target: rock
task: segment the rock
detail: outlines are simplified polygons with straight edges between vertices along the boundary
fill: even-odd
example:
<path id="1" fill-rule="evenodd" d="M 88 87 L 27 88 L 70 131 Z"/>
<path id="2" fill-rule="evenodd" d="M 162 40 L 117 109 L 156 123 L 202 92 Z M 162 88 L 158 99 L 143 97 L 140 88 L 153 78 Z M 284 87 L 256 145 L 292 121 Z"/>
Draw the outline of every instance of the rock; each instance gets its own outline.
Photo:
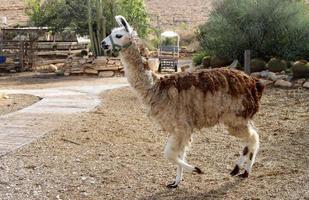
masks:
<path id="1" fill-rule="evenodd" d="M 58 63 L 54 65 L 57 66 L 58 69 L 63 68 L 65 64 L 66 63 Z"/>
<path id="2" fill-rule="evenodd" d="M 292 83 L 288 81 L 282 80 L 277 80 L 274 85 L 278 87 L 291 88 L 292 87 Z"/>
<path id="3" fill-rule="evenodd" d="M 273 72 L 271 72 L 267 70 L 260 72 L 260 76 L 263 78 L 268 79 L 270 76 L 274 76 L 277 75 Z"/>
<path id="4" fill-rule="evenodd" d="M 261 73 L 259 72 L 256 72 L 249 74 L 254 77 L 259 78 L 261 77 Z"/>
<path id="5" fill-rule="evenodd" d="M 296 88 L 301 88 L 306 81 L 306 79 L 302 78 L 304 79 L 298 79 L 293 82 L 293 87 Z"/>
<path id="6" fill-rule="evenodd" d="M 70 72 L 66 72 L 68 71 L 64 72 L 64 76 L 70 76 Z"/>
<path id="7" fill-rule="evenodd" d="M 107 58 L 102 56 L 103 57 L 97 57 L 93 62 L 93 64 L 100 65 L 106 65 L 108 63 L 108 59 Z"/>
<path id="8" fill-rule="evenodd" d="M 300 79 L 295 80 L 295 83 L 303 85 L 306 81 L 306 79 L 304 78 Z"/>
<path id="9" fill-rule="evenodd" d="M 9 96 L 5 95 L 7 94 L 0 93 L 0 100 L 1 98 L 5 99 L 9 99 Z"/>
<path id="10" fill-rule="evenodd" d="M 101 77 L 113 77 L 115 73 L 113 72 L 115 71 L 103 71 L 99 72 L 98 76 Z"/>
<path id="11" fill-rule="evenodd" d="M 261 83 L 265 86 L 268 86 L 273 84 L 274 82 L 270 80 L 264 79 L 259 79 Z"/>
<path id="12" fill-rule="evenodd" d="M 278 75 L 274 73 L 270 74 L 270 76 L 268 78 L 273 81 L 282 80 L 287 80 L 288 76 L 286 75 L 279 75 L 281 74 Z"/>
<path id="13" fill-rule="evenodd" d="M 304 83 L 303 86 L 304 88 L 309 89 L 309 81 L 308 81 Z"/>
<path id="14" fill-rule="evenodd" d="M 96 74 L 94 75 L 98 74 L 98 71 L 93 69 L 85 69 L 84 72 L 88 74 Z"/>
<path id="15" fill-rule="evenodd" d="M 58 68 L 56 65 L 52 64 L 50 64 L 49 67 L 48 71 L 51 72 L 55 72 L 59 69 Z"/>

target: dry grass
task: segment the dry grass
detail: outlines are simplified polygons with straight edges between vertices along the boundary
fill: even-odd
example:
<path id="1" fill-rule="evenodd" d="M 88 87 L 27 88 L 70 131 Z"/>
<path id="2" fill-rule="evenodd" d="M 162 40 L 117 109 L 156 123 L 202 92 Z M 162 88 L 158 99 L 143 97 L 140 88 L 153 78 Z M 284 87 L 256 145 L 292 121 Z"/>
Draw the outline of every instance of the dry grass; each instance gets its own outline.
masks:
<path id="1" fill-rule="evenodd" d="M 195 135 L 193 145 L 188 157 L 189 162 L 202 168 L 206 174 L 200 175 L 185 174 L 184 180 L 178 189 L 172 190 L 165 188 L 165 184 L 169 183 L 174 178 L 175 168 L 163 158 L 163 148 L 166 138 L 165 134 L 145 116 L 145 110 L 128 87 L 107 92 L 102 94 L 102 104 L 96 111 L 78 116 L 72 116 L 66 119 L 67 124 L 58 124 L 59 128 L 38 141 L 0 158 L 0 199 L 172 199 L 298 199 L 309 198 L 308 174 L 309 120 L 309 91 L 304 91 L 271 89 L 266 91 L 262 103 L 262 110 L 256 117 L 256 125 L 260 129 L 261 141 L 261 148 L 250 179 L 242 180 L 236 177 L 230 177 L 229 173 L 238 157 L 238 153 L 241 149 L 241 143 L 232 136 L 228 136 L 222 127 L 217 127 L 200 132 Z"/>

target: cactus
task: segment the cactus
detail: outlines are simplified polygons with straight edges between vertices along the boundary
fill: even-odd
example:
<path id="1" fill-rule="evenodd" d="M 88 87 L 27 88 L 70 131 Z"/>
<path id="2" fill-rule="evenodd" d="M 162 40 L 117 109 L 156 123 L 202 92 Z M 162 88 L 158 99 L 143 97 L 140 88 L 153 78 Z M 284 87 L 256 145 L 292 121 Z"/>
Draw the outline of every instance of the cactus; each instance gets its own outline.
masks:
<path id="1" fill-rule="evenodd" d="M 287 69 L 287 65 L 286 61 L 276 58 L 272 58 L 268 63 L 268 67 L 269 71 L 274 72 L 278 72 L 285 71 Z"/>
<path id="2" fill-rule="evenodd" d="M 88 1 L 88 22 L 89 32 L 91 43 L 91 49 L 95 56 L 100 56 L 104 55 L 104 51 L 100 48 L 100 43 L 106 36 L 106 19 L 104 15 L 103 14 L 103 0 L 94 0 L 95 1 L 96 15 L 96 21 L 93 21 L 92 16 L 92 6 L 93 0 L 89 0 Z M 113 1 L 112 0 L 112 5 L 114 5 Z"/>
<path id="3" fill-rule="evenodd" d="M 296 78 L 309 78 L 309 63 L 307 63 L 303 61 L 298 61 L 294 63 L 292 67 L 293 77 Z"/>
<path id="4" fill-rule="evenodd" d="M 255 58 L 256 59 L 252 59 L 250 64 L 251 70 L 251 72 L 258 72 L 262 71 L 266 69 L 266 63 L 265 61 L 261 59 Z"/>

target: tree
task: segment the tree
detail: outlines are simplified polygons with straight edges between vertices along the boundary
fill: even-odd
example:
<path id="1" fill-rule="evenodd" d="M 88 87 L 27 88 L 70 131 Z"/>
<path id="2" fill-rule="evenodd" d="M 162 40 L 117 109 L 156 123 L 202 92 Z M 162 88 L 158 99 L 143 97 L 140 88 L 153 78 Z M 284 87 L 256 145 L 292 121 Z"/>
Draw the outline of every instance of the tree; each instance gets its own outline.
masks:
<path id="1" fill-rule="evenodd" d="M 148 18 L 143 0 L 81 0 L 50 0 L 45 2 L 44 6 L 40 6 L 40 0 L 28 0 L 28 5 L 27 14 L 29 15 L 31 24 L 35 26 L 48 26 L 55 32 L 60 32 L 65 29 L 70 29 L 81 35 L 90 35 L 92 43 L 92 50 L 97 55 L 101 55 L 103 53 L 99 47 L 99 42 L 110 33 L 111 29 L 116 26 L 114 18 L 115 16 L 120 14 L 126 17 L 137 31 L 141 37 L 145 37 L 149 26 L 148 22 Z"/>
<path id="2" fill-rule="evenodd" d="M 297 2 L 293 0 L 220 0 L 216 5 L 210 16 L 209 20 L 203 25 L 199 27 L 198 36 L 201 46 L 205 51 L 211 54 L 227 57 L 231 59 L 242 59 L 244 50 L 251 49 L 254 57 L 268 58 L 274 56 L 290 59 L 302 58 L 309 59 L 309 16 L 307 8 L 303 2 Z"/>

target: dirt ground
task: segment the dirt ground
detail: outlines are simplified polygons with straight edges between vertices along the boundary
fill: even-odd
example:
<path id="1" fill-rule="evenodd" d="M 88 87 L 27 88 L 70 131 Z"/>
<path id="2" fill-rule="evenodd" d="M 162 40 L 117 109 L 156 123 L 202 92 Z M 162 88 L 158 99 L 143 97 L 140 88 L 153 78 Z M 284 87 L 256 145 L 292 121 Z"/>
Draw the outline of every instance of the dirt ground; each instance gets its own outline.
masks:
<path id="1" fill-rule="evenodd" d="M 228 135 L 224 128 L 220 126 L 204 130 L 195 134 L 193 143 L 188 158 L 189 163 L 199 166 L 206 174 L 200 175 L 185 173 L 184 180 L 177 189 L 168 189 L 164 186 L 174 179 L 176 168 L 163 157 L 163 150 L 166 139 L 166 135 L 151 121 L 146 116 L 145 110 L 129 87 L 102 93 L 102 105 L 92 112 L 68 117 L 65 124 L 59 124 L 56 130 L 35 142 L 7 155 L 0 157 L 0 199 L 94 199 L 241 199 L 309 199 L 309 149 L 309 91 L 297 90 L 268 89 L 263 97 L 261 110 L 255 119 L 261 138 L 261 147 L 250 178 L 245 180 L 229 176 L 229 172 L 233 167 L 242 148 L 241 141 Z"/>
<path id="2" fill-rule="evenodd" d="M 106 83 L 126 83 L 126 79 L 123 77 L 104 78 L 99 78 L 96 76 L 69 76 L 67 77 L 63 76 L 59 76 L 54 73 L 48 73 L 26 72 L 21 73 L 17 73 L 7 74 L 8 73 L 0 74 L 0 89 L 37 89 L 48 88 L 61 87 L 70 86 L 75 85 L 73 86 L 83 85 L 91 83 L 92 85 Z"/>
<path id="3" fill-rule="evenodd" d="M 14 112 L 23 108 L 27 107 L 40 100 L 40 98 L 35 96 L 29 95 L 17 94 L 19 95 L 16 94 L 12 95 L 6 95 L 10 98 L 2 98 L 2 96 L 0 96 L 0 115 L 7 114 L 11 112 Z"/>

